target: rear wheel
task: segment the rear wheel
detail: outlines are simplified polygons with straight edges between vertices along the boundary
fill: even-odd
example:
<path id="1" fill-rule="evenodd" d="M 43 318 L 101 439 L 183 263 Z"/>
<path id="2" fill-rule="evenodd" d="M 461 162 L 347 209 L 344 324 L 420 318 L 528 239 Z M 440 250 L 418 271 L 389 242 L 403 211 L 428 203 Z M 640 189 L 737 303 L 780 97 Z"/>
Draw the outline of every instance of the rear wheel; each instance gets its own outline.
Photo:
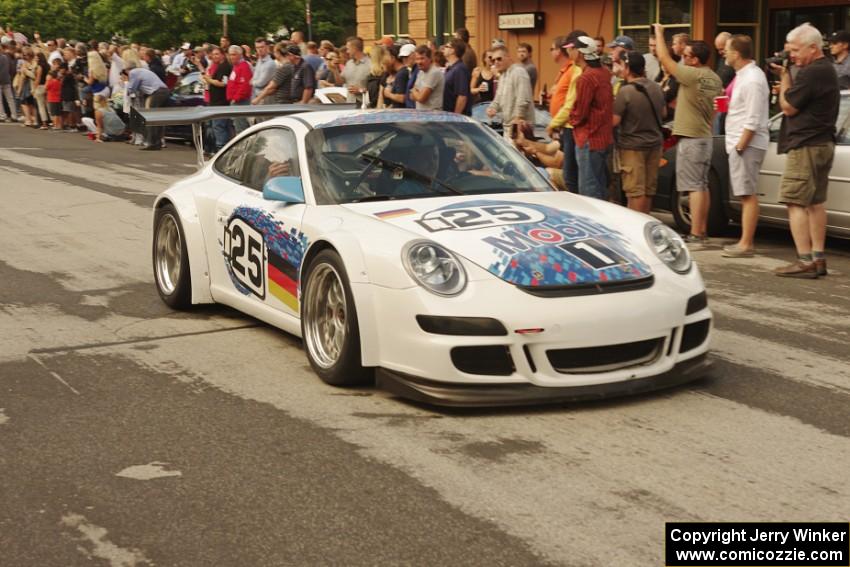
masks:
<path id="1" fill-rule="evenodd" d="M 177 212 L 173 205 L 167 204 L 156 210 L 154 224 L 154 232 L 152 256 L 155 281 L 160 296 L 165 303 L 175 309 L 185 309 L 191 306 L 191 286 L 188 254 L 183 229 Z"/>
<path id="2" fill-rule="evenodd" d="M 356 308 L 342 261 L 335 251 L 327 249 L 317 254 L 305 271 L 301 313 L 302 334 L 306 353 L 311 366 L 324 382 L 338 386 L 348 386 L 370 383 L 373 379 L 371 370 L 361 367 L 360 340 Z"/>

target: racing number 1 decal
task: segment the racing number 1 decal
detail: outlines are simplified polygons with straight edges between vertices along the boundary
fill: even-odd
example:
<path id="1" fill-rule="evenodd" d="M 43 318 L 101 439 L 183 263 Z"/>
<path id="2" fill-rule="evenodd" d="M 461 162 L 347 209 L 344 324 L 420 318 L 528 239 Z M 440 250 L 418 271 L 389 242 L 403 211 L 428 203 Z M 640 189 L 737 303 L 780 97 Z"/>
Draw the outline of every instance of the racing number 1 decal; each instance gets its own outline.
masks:
<path id="1" fill-rule="evenodd" d="M 233 217 L 224 230 L 224 253 L 230 264 L 232 272 L 236 279 L 260 299 L 265 299 L 265 280 L 267 256 L 265 242 L 262 234 L 239 217 Z"/>
<path id="2" fill-rule="evenodd" d="M 559 245 L 559 248 L 569 253 L 591 267 L 595 270 L 599 270 L 612 267 L 612 266 L 629 264 L 629 261 L 611 249 L 592 239 L 580 240 L 582 241 L 571 242 Z"/>

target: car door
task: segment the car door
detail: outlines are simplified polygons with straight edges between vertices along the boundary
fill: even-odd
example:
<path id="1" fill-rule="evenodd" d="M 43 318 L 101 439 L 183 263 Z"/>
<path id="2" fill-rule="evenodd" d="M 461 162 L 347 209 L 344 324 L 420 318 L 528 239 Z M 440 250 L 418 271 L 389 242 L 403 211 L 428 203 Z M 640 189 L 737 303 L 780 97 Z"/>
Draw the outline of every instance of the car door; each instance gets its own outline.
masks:
<path id="1" fill-rule="evenodd" d="M 828 214 L 828 232 L 850 237 L 850 93 L 842 94 L 839 116 L 837 124 L 837 140 L 834 160 L 832 169 L 830 173 L 830 181 L 826 205 Z"/>
<path id="2" fill-rule="evenodd" d="M 296 137 L 292 131 L 286 128 L 274 126 L 252 133 L 235 146 L 232 160 L 222 163 L 232 187 L 218 198 L 216 205 L 217 228 L 215 246 L 209 246 L 211 270 L 214 263 L 218 269 L 217 285 L 213 295 L 219 300 L 219 296 L 228 300 L 223 302 L 252 311 L 259 304 L 295 317 L 299 316 L 298 293 L 298 272 L 306 241 L 301 232 L 301 223 L 306 207 L 304 203 L 289 203 L 267 200 L 263 197 L 262 188 L 269 179 L 280 176 L 300 177 Z"/>
<path id="3" fill-rule="evenodd" d="M 760 217 L 780 221 L 787 221 L 787 214 L 785 206 L 779 203 L 779 196 L 780 184 L 785 162 L 785 154 L 779 155 L 777 151 L 779 132 L 782 120 L 782 114 L 773 117 L 769 123 L 770 143 L 760 170 L 760 175 L 758 185 L 758 195 L 761 208 Z"/>

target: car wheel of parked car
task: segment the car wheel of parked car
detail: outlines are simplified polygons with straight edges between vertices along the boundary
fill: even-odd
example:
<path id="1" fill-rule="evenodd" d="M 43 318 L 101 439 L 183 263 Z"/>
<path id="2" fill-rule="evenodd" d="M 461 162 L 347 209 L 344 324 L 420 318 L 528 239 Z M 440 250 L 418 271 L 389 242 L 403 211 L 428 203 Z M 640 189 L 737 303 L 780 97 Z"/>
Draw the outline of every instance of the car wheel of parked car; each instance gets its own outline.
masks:
<path id="1" fill-rule="evenodd" d="M 183 229 L 177 212 L 173 205 L 168 204 L 156 210 L 154 224 L 154 232 L 152 256 L 155 279 L 157 289 L 162 299 L 166 304 L 175 309 L 185 309 L 191 306 L 191 285 L 188 254 Z"/>
<path id="2" fill-rule="evenodd" d="M 725 234 L 729 225 L 729 219 L 722 193 L 724 189 L 717 172 L 713 168 L 709 174 L 710 207 L 707 222 L 708 236 L 720 236 Z M 680 232 L 687 235 L 691 230 L 691 217 L 689 192 L 680 192 L 674 189 L 671 206 L 672 214 L 676 225 Z"/>
<path id="3" fill-rule="evenodd" d="M 318 253 L 305 270 L 303 292 L 301 304 L 301 324 L 305 350 L 311 366 L 324 382 L 338 386 L 348 386 L 369 383 L 372 379 L 371 369 L 362 368 L 361 361 L 359 329 L 355 304 L 341 259 L 335 251 L 327 249 Z"/>

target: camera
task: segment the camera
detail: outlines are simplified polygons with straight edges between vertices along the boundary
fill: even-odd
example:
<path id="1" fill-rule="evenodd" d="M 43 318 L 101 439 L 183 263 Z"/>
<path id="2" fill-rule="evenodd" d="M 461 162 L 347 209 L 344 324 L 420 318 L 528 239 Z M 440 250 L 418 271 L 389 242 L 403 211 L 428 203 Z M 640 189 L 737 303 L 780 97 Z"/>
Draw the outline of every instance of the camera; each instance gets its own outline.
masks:
<path id="1" fill-rule="evenodd" d="M 777 52 L 774 57 L 766 58 L 765 62 L 768 66 L 773 64 L 781 66 L 786 68 L 791 65 L 790 53 L 787 51 Z"/>

